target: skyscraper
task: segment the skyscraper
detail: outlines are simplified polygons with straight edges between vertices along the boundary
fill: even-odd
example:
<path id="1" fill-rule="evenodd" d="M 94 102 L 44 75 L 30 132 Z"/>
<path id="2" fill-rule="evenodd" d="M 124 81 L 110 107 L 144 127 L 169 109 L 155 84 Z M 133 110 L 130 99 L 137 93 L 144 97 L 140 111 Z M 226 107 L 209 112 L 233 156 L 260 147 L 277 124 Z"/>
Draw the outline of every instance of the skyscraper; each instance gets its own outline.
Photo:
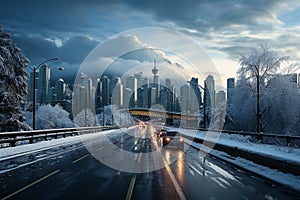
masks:
<path id="1" fill-rule="evenodd" d="M 59 100 L 60 101 L 65 99 L 66 87 L 66 85 L 63 79 L 61 78 L 59 78 L 55 84 L 55 100 Z"/>
<path id="2" fill-rule="evenodd" d="M 198 85 L 198 78 L 191 77 L 193 78 L 190 81 L 190 110 L 192 113 L 196 113 L 200 111 L 201 103 L 202 103 L 201 96 L 201 92 Z"/>
<path id="3" fill-rule="evenodd" d="M 138 72 L 140 73 L 134 73 L 134 77 L 136 78 L 137 82 L 137 88 L 141 87 L 143 85 L 143 81 L 142 72 Z"/>
<path id="4" fill-rule="evenodd" d="M 157 95 L 156 88 L 155 87 L 151 87 L 150 89 L 149 87 L 149 97 L 148 95 L 149 101 L 148 100 L 149 104 L 149 108 L 150 107 L 155 104 L 156 104 L 157 101 L 156 100 Z"/>
<path id="5" fill-rule="evenodd" d="M 189 95 L 190 90 L 190 86 L 187 84 L 183 84 L 185 85 L 181 86 L 180 90 L 181 104 L 181 112 L 186 113 L 188 113 L 189 109 L 189 102 L 190 98 L 189 100 L 190 94 Z"/>
<path id="6" fill-rule="evenodd" d="M 132 102 L 131 100 L 133 91 L 132 93 L 132 90 L 129 88 L 125 88 L 127 87 L 123 88 L 123 106 L 124 108 L 128 108 L 132 107 L 131 102 Z"/>
<path id="7" fill-rule="evenodd" d="M 97 81 L 97 84 L 95 94 L 95 105 L 96 111 L 97 113 L 101 112 L 101 109 L 103 105 L 101 104 L 103 104 L 102 93 L 102 83 L 99 78 Z"/>
<path id="8" fill-rule="evenodd" d="M 105 76 L 104 75 L 101 79 L 102 85 L 102 95 L 103 105 L 105 106 L 110 105 L 110 81 L 109 77 Z"/>
<path id="9" fill-rule="evenodd" d="M 166 79 L 165 83 L 166 84 L 162 86 L 160 92 L 160 103 L 167 111 L 171 111 L 173 106 L 174 101 L 173 96 L 173 87 L 170 79 Z"/>
<path id="10" fill-rule="evenodd" d="M 224 91 L 220 91 L 216 93 L 216 105 L 218 105 L 226 101 L 226 93 Z"/>
<path id="11" fill-rule="evenodd" d="M 129 88 L 130 89 L 132 93 L 130 94 L 131 96 L 129 104 L 130 104 L 130 107 L 134 107 L 136 105 L 137 101 L 137 79 L 133 76 L 127 76 L 126 79 L 126 88 Z"/>
<path id="12" fill-rule="evenodd" d="M 214 79 L 212 75 L 210 75 L 206 78 L 205 83 L 205 89 L 204 93 L 205 103 L 206 108 L 211 108 L 209 109 L 215 108 L 215 83 Z"/>
<path id="13" fill-rule="evenodd" d="M 119 80 L 114 87 L 112 94 L 111 103 L 111 104 L 116 105 L 120 108 L 123 107 L 123 84 L 122 86 L 121 81 L 119 78 Z"/>
<path id="14" fill-rule="evenodd" d="M 38 91 L 39 96 L 38 100 L 39 100 L 38 102 L 42 104 L 45 104 L 49 102 L 48 99 L 49 86 L 50 76 L 50 68 L 49 66 L 45 64 L 46 65 L 41 66 L 39 72 Z"/>

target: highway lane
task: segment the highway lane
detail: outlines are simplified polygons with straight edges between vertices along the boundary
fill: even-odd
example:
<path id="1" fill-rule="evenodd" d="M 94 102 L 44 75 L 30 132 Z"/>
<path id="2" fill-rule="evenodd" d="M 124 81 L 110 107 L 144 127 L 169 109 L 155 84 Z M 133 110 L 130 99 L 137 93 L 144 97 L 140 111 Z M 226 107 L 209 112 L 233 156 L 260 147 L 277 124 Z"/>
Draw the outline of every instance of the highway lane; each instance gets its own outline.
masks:
<path id="1" fill-rule="evenodd" d="M 299 196 L 299 193 L 293 192 L 279 186 L 273 185 L 248 173 L 209 157 L 208 156 L 204 162 L 197 149 L 190 148 L 185 152 L 175 148 L 171 147 L 161 149 L 160 141 L 155 137 L 153 128 L 149 127 L 127 131 L 115 137 L 110 136 L 107 140 L 98 140 L 94 137 L 91 142 L 85 146 L 81 144 L 77 144 L 72 147 L 65 147 L 68 151 L 51 157 L 6 173 L 0 174 L 0 187 L 1 189 L 0 198 L 15 199 L 264 199 L 294 199 Z M 104 150 L 109 149 L 108 146 L 112 146 L 116 149 L 122 149 L 128 152 L 132 152 L 135 157 L 134 164 L 144 167 L 148 167 L 155 164 L 157 160 L 148 152 L 159 152 L 162 156 L 162 160 L 167 166 L 158 170 L 141 173 L 133 173 L 120 171 L 119 169 L 113 169 L 100 162 L 93 156 L 99 154 L 103 157 L 107 156 L 114 157 Z M 122 158 L 121 163 L 126 161 L 127 158 Z"/>

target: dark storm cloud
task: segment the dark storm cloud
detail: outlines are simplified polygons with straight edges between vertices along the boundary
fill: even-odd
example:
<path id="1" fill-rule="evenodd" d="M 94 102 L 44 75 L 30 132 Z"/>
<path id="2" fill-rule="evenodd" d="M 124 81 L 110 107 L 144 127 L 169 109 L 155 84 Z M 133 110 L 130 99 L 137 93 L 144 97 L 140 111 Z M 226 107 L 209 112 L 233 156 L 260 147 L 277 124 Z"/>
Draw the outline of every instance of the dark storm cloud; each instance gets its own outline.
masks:
<path id="1" fill-rule="evenodd" d="M 24 32 L 34 34 L 41 34 L 45 36 L 53 35 L 54 34 L 68 32 L 66 33 L 75 32 L 84 32 L 89 25 L 88 19 L 86 14 L 93 9 L 95 4 L 97 3 L 98 7 L 103 6 L 103 8 L 106 4 L 105 2 L 100 4 L 99 2 L 95 1 L 89 1 L 88 5 L 82 1 L 59 1 L 55 0 L 51 1 L 47 0 L 41 1 L 28 0 L 23 1 L 9 0 L 2 0 L 0 8 L 0 23 L 4 24 L 7 28 L 15 32 L 19 33 Z"/>
<path id="2" fill-rule="evenodd" d="M 277 0 L 271 1 L 244 1 L 212 0 L 191 0 L 179 1 L 167 0 L 163 1 L 159 0 L 146 1 L 134 0 L 130 0 L 126 2 L 132 7 L 152 13 L 159 21 L 165 21 L 169 20 L 174 22 L 181 26 L 197 30 L 201 32 L 209 32 L 233 25 L 245 25 L 252 26 L 256 25 L 259 26 L 263 23 L 262 19 L 274 20 L 272 11 L 277 8 L 281 1 Z"/>
<path id="3" fill-rule="evenodd" d="M 270 1 L 266 0 L 261 1 L 257 0 L 183 0 L 153 0 L 149 1 L 133 0 L 91 0 L 87 1 L 79 0 L 45 0 L 41 1 L 29 0 L 20 1 L 16 0 L 2 0 L 0 8 L 0 24 L 4 24 L 4 29 L 16 34 L 15 38 L 17 42 L 27 56 L 33 61 L 43 58 L 48 58 L 55 54 L 59 54 L 67 62 L 71 64 L 81 61 L 96 44 L 84 37 L 84 35 L 90 35 L 92 36 L 101 34 L 101 40 L 116 33 L 128 28 L 125 24 L 134 18 L 126 18 L 125 16 L 138 12 L 142 15 L 149 16 L 154 20 L 152 25 L 168 25 L 168 23 L 174 24 L 174 28 L 179 30 L 185 33 L 209 40 L 214 40 L 217 35 L 233 35 L 238 36 L 243 30 L 247 30 L 254 34 L 263 31 L 273 32 L 274 25 L 279 23 L 276 18 L 276 13 L 279 8 L 283 6 L 285 1 L 277 0 Z M 246 37 L 234 39 L 223 39 L 225 46 L 217 47 L 213 47 L 217 50 L 225 51 L 229 55 L 235 52 L 247 42 L 255 43 L 255 41 Z M 143 23 L 143 19 L 132 22 L 134 27 L 152 26 L 151 25 Z M 58 48 L 54 43 L 46 40 L 47 39 L 55 40 L 59 38 L 62 42 L 62 46 Z"/>
<path id="4" fill-rule="evenodd" d="M 100 43 L 87 37 L 73 37 L 68 40 L 64 42 L 62 46 L 58 47 L 54 42 L 46 40 L 46 39 L 40 36 L 15 36 L 14 38 L 17 46 L 21 48 L 23 52 L 27 57 L 31 58 L 31 61 L 34 63 L 41 61 L 41 60 L 53 57 L 59 57 L 61 61 L 71 64 L 80 64 L 91 50 Z"/>
<path id="5" fill-rule="evenodd" d="M 72 1 L 70 0 L 60 1 L 56 0 L 34 1 L 35 0 L 23 1 L 5 0 L 1 2 L 0 12 L 0 21 L 12 23 L 7 25 L 11 28 L 15 27 L 19 30 L 27 27 L 23 24 L 28 25 L 28 28 L 37 28 L 33 31 L 41 32 L 45 29 L 50 32 L 53 31 L 73 31 L 82 32 L 86 28 L 92 25 L 90 22 L 89 13 L 103 12 L 115 5 L 119 5 L 121 7 L 126 5 L 132 8 L 153 16 L 158 21 L 170 21 L 174 22 L 179 26 L 197 30 L 201 32 L 209 32 L 233 25 L 246 25 L 253 26 L 254 29 L 262 23 L 261 19 L 273 20 L 273 15 L 272 11 L 280 4 L 281 0 L 263 1 L 252 1 L 244 0 L 240 1 L 216 0 L 187 0 L 183 1 L 179 0 L 153 0 L 149 1 L 133 0 L 122 1 L 112 0 L 94 0 L 88 1 L 76 0 Z M 129 7 L 123 10 L 123 14 L 128 13 Z"/>

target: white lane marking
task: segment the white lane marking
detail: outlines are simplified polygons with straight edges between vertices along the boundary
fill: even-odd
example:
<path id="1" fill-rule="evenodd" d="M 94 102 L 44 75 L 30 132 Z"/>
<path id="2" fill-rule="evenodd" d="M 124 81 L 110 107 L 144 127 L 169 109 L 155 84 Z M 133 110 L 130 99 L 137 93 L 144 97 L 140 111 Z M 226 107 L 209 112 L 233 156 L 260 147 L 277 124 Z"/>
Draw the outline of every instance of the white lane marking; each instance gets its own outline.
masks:
<path id="1" fill-rule="evenodd" d="M 1 199 L 4 200 L 5 200 L 12 197 L 17 194 L 33 186 L 34 185 L 35 185 L 44 180 L 54 175 L 60 171 L 61 170 L 58 170 L 54 171 L 43 177 L 33 182 L 18 190 L 3 198 Z"/>
<path id="2" fill-rule="evenodd" d="M 194 165 L 189 164 L 189 167 L 194 171 L 201 175 L 203 174 L 198 170 L 198 169 L 193 166 Z"/>
<path id="3" fill-rule="evenodd" d="M 177 192 L 177 193 L 181 200 L 186 200 L 186 198 L 179 184 L 176 179 L 174 174 L 173 173 L 166 160 L 163 158 L 164 165 L 167 167 L 165 167 L 168 173 L 175 188 Z"/>
<path id="4" fill-rule="evenodd" d="M 77 159 L 72 162 L 73 164 L 78 162 L 83 159 L 89 156 L 91 154 L 87 154 L 83 156 L 82 157 Z"/>

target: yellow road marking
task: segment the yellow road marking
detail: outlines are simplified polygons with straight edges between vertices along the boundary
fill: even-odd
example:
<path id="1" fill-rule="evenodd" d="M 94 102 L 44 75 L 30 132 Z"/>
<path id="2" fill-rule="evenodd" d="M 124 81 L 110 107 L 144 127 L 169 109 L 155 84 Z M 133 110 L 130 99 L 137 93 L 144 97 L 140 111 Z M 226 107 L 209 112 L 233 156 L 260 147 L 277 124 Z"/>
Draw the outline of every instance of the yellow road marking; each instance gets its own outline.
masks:
<path id="1" fill-rule="evenodd" d="M 73 164 L 78 162 L 83 159 L 89 156 L 91 154 L 86 154 L 88 155 L 84 155 L 84 156 L 80 158 L 75 160 L 72 162 Z"/>
<path id="2" fill-rule="evenodd" d="M 23 191 L 36 184 L 50 177 L 51 176 L 52 176 L 60 171 L 61 170 L 57 170 L 53 172 L 52 172 L 49 174 L 37 180 L 22 188 L 7 196 L 1 199 L 4 200 L 5 200 L 12 197 L 13 196 Z"/>
<path id="3" fill-rule="evenodd" d="M 132 195 L 136 179 L 136 175 L 132 177 L 130 183 L 126 197 L 126 200 L 131 200 Z"/>

